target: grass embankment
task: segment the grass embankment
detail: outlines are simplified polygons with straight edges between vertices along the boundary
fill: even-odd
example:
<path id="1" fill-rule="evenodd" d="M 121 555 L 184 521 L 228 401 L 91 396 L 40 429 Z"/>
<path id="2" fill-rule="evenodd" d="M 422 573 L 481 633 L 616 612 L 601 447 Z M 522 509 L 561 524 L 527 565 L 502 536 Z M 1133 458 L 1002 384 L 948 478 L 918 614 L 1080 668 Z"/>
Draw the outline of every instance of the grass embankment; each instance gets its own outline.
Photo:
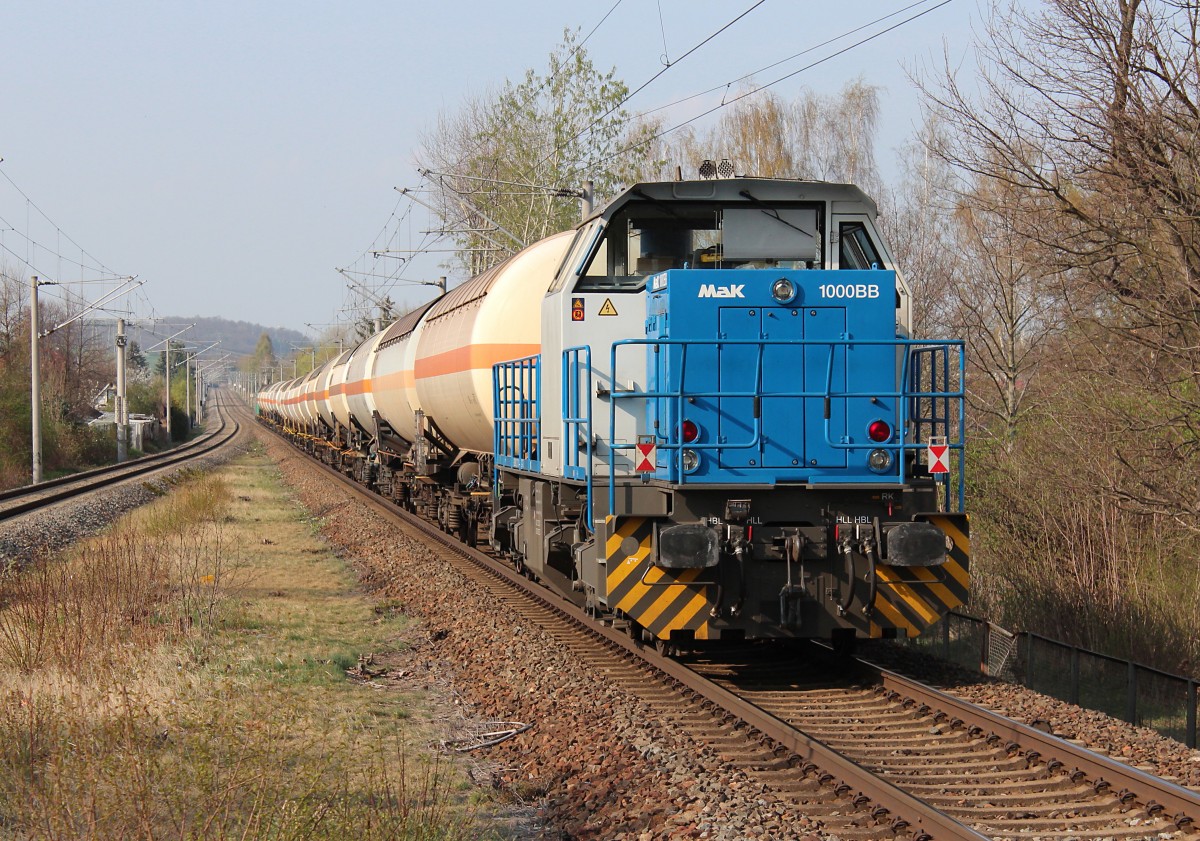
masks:
<path id="1" fill-rule="evenodd" d="M 0 839 L 243 839 L 450 839 L 477 837 L 461 806 L 453 769 L 423 747 L 433 739 L 430 711 L 421 698 L 352 683 L 345 673 L 363 654 L 397 649 L 408 621 L 355 592 L 353 576 L 323 545 L 305 514 L 281 492 L 276 473 L 261 454 L 245 457 L 214 475 L 197 478 L 68 555 L 0 579 Z"/>

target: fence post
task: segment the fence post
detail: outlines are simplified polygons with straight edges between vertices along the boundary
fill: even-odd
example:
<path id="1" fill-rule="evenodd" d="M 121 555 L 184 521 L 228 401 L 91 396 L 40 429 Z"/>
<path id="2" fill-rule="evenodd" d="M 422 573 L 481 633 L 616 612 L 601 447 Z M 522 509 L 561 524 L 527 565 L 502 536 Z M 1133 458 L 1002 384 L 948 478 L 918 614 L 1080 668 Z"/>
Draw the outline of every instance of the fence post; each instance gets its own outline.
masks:
<path id="1" fill-rule="evenodd" d="M 981 674 L 989 675 L 988 653 L 990 646 L 991 623 L 984 621 L 980 653 L 979 652 L 980 660 L 979 670 Z"/>
<path id="2" fill-rule="evenodd" d="M 1033 677 L 1036 672 L 1034 664 L 1035 660 L 1036 640 L 1034 633 L 1027 636 L 1028 642 L 1028 649 L 1025 684 L 1027 688 L 1034 688 L 1033 681 Z"/>
<path id="3" fill-rule="evenodd" d="M 1070 700 L 1072 704 L 1079 705 L 1080 695 L 1080 674 L 1081 670 L 1080 661 L 1080 650 L 1078 646 L 1073 646 L 1071 656 L 1071 676 L 1072 676 Z"/>
<path id="4" fill-rule="evenodd" d="M 1132 660 L 1128 661 L 1127 680 L 1127 699 L 1125 720 L 1131 723 L 1136 723 L 1137 699 L 1137 679 L 1136 666 Z"/>
<path id="5" fill-rule="evenodd" d="M 1197 747 L 1197 684 L 1195 680 L 1189 679 L 1187 683 L 1187 716 L 1186 743 L 1187 747 L 1194 749 Z"/>

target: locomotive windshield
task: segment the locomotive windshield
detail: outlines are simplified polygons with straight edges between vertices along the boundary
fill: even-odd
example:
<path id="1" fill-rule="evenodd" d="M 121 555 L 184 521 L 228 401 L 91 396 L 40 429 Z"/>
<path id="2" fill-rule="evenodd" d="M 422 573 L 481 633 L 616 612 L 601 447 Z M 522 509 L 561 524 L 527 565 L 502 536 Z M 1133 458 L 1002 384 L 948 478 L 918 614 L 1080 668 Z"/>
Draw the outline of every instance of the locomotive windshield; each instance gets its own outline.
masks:
<path id="1" fill-rule="evenodd" d="M 612 217 L 598 247 L 593 251 L 576 287 L 576 291 L 635 291 L 644 288 L 648 276 L 671 269 L 786 268 L 820 267 L 823 217 L 818 206 L 797 204 L 781 206 L 776 204 L 758 206 L 739 203 L 737 207 L 712 203 L 631 202 Z"/>

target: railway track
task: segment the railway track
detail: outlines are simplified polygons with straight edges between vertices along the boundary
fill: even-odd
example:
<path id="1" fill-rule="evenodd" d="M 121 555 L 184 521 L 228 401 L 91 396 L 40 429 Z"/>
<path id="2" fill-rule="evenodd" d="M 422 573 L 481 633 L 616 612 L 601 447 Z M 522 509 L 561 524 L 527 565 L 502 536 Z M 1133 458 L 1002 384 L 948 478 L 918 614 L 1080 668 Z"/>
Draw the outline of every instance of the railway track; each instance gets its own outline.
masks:
<path id="1" fill-rule="evenodd" d="M 857 662 L 854 676 L 831 686 L 827 681 L 807 685 L 793 676 L 806 673 L 802 663 L 751 655 L 738 662 L 726 659 L 692 662 L 694 670 L 779 720 L 801 730 L 856 763 L 991 838 L 1156 839 L 1195 829 L 1200 813 L 1200 794 L 863 661 Z"/>
<path id="2" fill-rule="evenodd" d="M 812 649 L 792 651 L 781 661 L 778 647 L 757 646 L 672 660 L 634 640 L 620 628 L 599 625 L 575 605 L 515 572 L 507 563 L 458 543 L 431 524 L 366 490 L 346 476 L 314 459 L 312 463 L 374 509 L 434 543 L 440 557 L 516 615 L 541 626 L 607 681 L 644 701 L 658 717 L 709 745 L 842 839 L 1158 839 L 1183 837 L 1200 826 L 1200 794 L 863 662 L 831 668 L 829 657 Z"/>
<path id="3" fill-rule="evenodd" d="M 241 423 L 230 415 L 219 390 L 213 400 L 219 423 L 217 428 L 166 452 L 143 456 L 132 461 L 73 474 L 33 485 L 0 492 L 0 523 L 31 512 L 47 508 L 57 504 L 133 478 L 140 477 L 166 467 L 175 466 L 208 454 L 228 443 L 240 432 Z"/>

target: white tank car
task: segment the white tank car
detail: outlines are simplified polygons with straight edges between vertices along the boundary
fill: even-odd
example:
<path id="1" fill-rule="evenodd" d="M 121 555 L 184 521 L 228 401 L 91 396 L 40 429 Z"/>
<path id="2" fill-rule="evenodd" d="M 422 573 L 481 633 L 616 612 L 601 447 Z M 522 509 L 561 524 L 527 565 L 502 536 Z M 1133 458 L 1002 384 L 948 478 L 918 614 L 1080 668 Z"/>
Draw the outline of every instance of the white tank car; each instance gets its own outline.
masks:
<path id="1" fill-rule="evenodd" d="M 287 423 L 293 423 L 293 414 L 292 391 L 293 381 L 288 380 L 279 382 L 278 388 L 280 413 Z"/>
<path id="2" fill-rule="evenodd" d="M 302 400 L 301 405 L 302 414 L 306 423 L 311 425 L 316 423 L 318 417 L 317 410 L 318 392 L 317 394 L 318 371 L 313 371 L 303 377 L 301 383 Z"/>
<path id="3" fill-rule="evenodd" d="M 414 368 L 417 346 L 425 326 L 424 315 L 436 304 L 436 300 L 418 307 L 401 318 L 387 329 L 377 346 L 371 368 L 372 388 L 378 414 L 391 425 L 395 432 L 410 443 L 416 439 L 415 414 L 421 408 L 416 395 Z"/>
<path id="4" fill-rule="evenodd" d="M 293 424 L 300 425 L 304 424 L 302 378 L 295 378 L 289 382 L 288 390 L 289 396 L 289 418 Z"/>
<path id="5" fill-rule="evenodd" d="M 345 392 L 346 386 L 346 379 L 349 372 L 349 363 L 357 347 L 346 351 L 335 360 L 330 379 L 330 385 L 329 408 L 337 422 L 343 427 L 350 427 L 349 407 Z"/>
<path id="6" fill-rule="evenodd" d="M 505 262 L 459 286 L 435 303 L 423 318 L 413 366 L 418 405 L 448 439 L 460 449 L 489 453 L 493 445 L 493 413 L 492 364 L 540 353 L 541 339 L 541 304 L 573 235 L 573 231 L 553 235 L 530 246 Z M 396 429 L 412 428 L 413 422 L 410 418 L 383 416 Z"/>
<path id="7" fill-rule="evenodd" d="M 325 362 L 319 370 L 317 390 L 317 413 L 326 426 L 333 429 L 334 421 L 330 401 L 330 385 L 336 359 Z"/>
<path id="8" fill-rule="evenodd" d="M 276 386 L 273 384 L 258 392 L 257 397 L 258 406 L 260 413 L 278 413 L 278 408 L 277 401 L 275 396 Z"/>
<path id="9" fill-rule="evenodd" d="M 269 402 L 273 411 L 281 416 L 283 412 L 283 407 L 282 402 L 283 398 L 282 387 L 282 383 L 274 383 L 268 387 Z"/>
<path id="10" fill-rule="evenodd" d="M 371 376 L 371 366 L 375 350 L 387 331 L 384 329 L 368 337 L 356 350 L 349 361 L 345 393 L 348 404 L 350 417 L 355 420 L 364 431 L 373 433 L 374 428 L 372 415 L 376 407 Z"/>

